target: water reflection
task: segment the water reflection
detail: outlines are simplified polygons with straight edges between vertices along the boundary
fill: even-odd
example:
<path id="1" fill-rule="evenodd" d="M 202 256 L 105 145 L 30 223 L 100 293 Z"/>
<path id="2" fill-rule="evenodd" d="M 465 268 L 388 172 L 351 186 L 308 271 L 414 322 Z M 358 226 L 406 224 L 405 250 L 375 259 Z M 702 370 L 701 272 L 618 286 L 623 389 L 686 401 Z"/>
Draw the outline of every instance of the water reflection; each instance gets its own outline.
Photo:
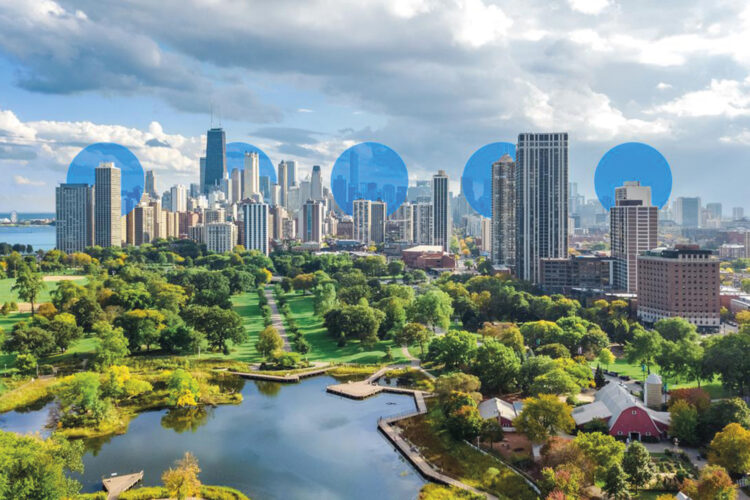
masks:
<path id="1" fill-rule="evenodd" d="M 214 408 L 196 407 L 194 408 L 180 408 L 168 410 L 161 420 L 161 426 L 168 429 L 171 429 L 178 433 L 182 433 L 186 431 L 196 432 L 198 428 L 205 424 L 208 420 Z"/>
<path id="2" fill-rule="evenodd" d="M 257 388 L 260 393 L 266 396 L 274 397 L 274 396 L 278 395 L 281 390 L 282 384 L 278 382 L 266 381 L 257 380 L 254 381 Z"/>

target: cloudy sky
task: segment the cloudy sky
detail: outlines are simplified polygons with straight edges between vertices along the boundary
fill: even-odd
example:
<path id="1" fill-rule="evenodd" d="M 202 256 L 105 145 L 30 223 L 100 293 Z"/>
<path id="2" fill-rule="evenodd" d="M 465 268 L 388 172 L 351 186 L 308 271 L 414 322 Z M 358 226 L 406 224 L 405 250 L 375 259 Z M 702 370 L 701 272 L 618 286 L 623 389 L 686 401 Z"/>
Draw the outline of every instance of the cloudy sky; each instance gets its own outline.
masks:
<path id="1" fill-rule="evenodd" d="M 570 178 L 592 197 L 595 164 L 609 148 L 626 141 L 643 141 L 659 149 L 673 167 L 674 195 L 701 195 L 705 202 L 722 201 L 726 211 L 738 204 L 750 208 L 750 6 L 745 1 L 651 0 L 354 0 L 132 0 L 0 0 L 0 211 L 53 211 L 55 185 L 63 180 L 71 159 L 87 144 L 106 140 L 130 147 L 146 169 L 157 170 L 160 190 L 174 183 L 196 182 L 205 133 L 212 120 L 226 128 L 228 141 L 247 141 L 264 149 L 274 162 L 296 158 L 304 175 L 320 163 L 325 178 L 339 153 L 357 141 L 381 141 L 401 154 L 413 179 L 425 178 L 443 168 L 457 181 L 470 154 L 488 142 L 515 140 L 521 131 L 566 131 L 570 133 Z"/>

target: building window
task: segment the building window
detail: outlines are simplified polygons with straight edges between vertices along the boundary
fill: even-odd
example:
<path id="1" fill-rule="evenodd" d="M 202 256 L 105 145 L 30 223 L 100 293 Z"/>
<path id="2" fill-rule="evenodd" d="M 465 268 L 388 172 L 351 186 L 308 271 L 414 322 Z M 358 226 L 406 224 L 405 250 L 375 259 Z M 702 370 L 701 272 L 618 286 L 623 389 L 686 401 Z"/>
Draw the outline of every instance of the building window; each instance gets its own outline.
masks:
<path id="1" fill-rule="evenodd" d="M 637 410 L 632 410 L 632 415 L 637 415 Z"/>

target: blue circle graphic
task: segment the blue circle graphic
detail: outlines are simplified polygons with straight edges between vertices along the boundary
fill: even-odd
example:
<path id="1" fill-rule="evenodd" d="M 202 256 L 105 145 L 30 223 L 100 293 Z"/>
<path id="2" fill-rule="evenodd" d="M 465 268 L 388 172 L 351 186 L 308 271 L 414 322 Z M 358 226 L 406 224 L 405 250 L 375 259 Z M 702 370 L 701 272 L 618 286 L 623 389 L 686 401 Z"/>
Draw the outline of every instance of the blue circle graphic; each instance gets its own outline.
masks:
<path id="1" fill-rule="evenodd" d="M 95 185 L 95 169 L 103 162 L 112 162 L 121 172 L 121 214 L 126 215 L 131 212 L 140 201 L 144 191 L 144 171 L 138 159 L 127 147 L 114 143 L 95 143 L 86 147 L 77 154 L 68 167 L 66 183 L 83 183 L 91 185 Z"/>
<path id="2" fill-rule="evenodd" d="M 254 152 L 258 154 L 260 167 L 259 176 L 265 176 L 269 178 L 271 184 L 276 184 L 276 172 L 270 159 L 266 153 L 256 146 L 243 142 L 232 142 L 226 144 L 226 153 L 227 171 L 230 176 L 234 169 L 244 170 L 244 157 L 246 152 Z"/>
<path id="3" fill-rule="evenodd" d="M 470 206 L 479 214 L 484 217 L 491 218 L 492 212 L 491 190 L 492 186 L 492 164 L 496 162 L 507 153 L 515 161 L 516 154 L 515 144 L 504 142 L 494 142 L 486 145 L 479 149 L 470 157 L 465 166 L 461 178 L 461 184 L 462 190 Z"/>
<path id="4" fill-rule="evenodd" d="M 596 168 L 594 180 L 597 197 L 604 208 L 608 210 L 615 204 L 615 188 L 622 186 L 627 181 L 639 181 L 641 185 L 651 187 L 652 204 L 660 208 L 666 204 L 670 197 L 672 186 L 672 175 L 670 167 L 665 158 L 654 148 L 646 144 L 634 142 L 619 144 L 608 151 L 602 158 Z"/>
<path id="5" fill-rule="evenodd" d="M 386 202 L 387 214 L 391 216 L 406 199 L 408 184 L 408 172 L 406 166 L 400 156 L 388 146 L 374 142 L 364 142 L 351 147 L 340 155 L 332 168 L 330 184 L 337 205 L 347 214 L 351 215 L 353 211 L 353 200 L 358 199 L 367 199 L 373 201 L 381 200 Z"/>

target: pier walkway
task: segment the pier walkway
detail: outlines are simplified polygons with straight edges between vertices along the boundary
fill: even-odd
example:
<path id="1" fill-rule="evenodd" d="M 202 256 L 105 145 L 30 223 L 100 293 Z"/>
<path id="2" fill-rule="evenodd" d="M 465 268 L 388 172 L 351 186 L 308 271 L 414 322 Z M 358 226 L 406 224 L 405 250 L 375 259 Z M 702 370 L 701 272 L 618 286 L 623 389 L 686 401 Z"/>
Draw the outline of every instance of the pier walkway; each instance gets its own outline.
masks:
<path id="1" fill-rule="evenodd" d="M 107 493 L 108 500 L 113 500 L 118 498 L 124 492 L 131 488 L 143 479 L 144 472 L 140 470 L 140 472 L 118 476 L 112 476 L 102 480 L 103 486 Z"/>

